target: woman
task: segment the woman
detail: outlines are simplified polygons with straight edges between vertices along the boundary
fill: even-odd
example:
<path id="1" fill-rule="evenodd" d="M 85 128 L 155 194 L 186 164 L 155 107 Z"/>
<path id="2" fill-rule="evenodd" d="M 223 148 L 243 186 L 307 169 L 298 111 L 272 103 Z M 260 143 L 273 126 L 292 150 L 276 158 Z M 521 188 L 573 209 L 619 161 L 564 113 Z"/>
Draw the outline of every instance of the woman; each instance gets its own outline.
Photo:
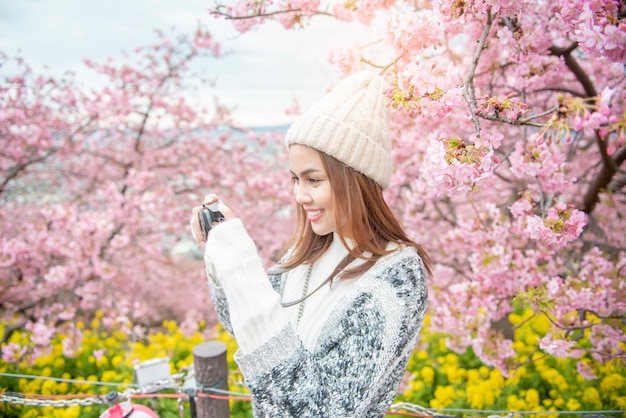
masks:
<path id="1" fill-rule="evenodd" d="M 407 237 L 384 201 L 382 191 L 389 184 L 392 172 L 387 110 L 383 93 L 384 79 L 367 72 L 358 72 L 348 77 L 292 124 L 286 135 L 298 219 L 288 252 L 277 266 L 266 273 L 255 246 L 241 223 L 227 206 L 220 203 L 219 208 L 227 220 L 211 229 L 206 241 L 205 260 L 211 296 L 220 320 L 235 337 L 240 347 L 235 357 L 251 392 L 254 416 L 261 417 L 382 417 L 392 402 L 422 325 L 427 299 L 426 277 L 429 272 L 428 259 L 422 248 Z M 198 242 L 203 243 L 197 219 L 198 207 L 193 209 L 192 229 Z M 205 197 L 204 203 L 219 202 L 218 197 L 212 194 Z"/>

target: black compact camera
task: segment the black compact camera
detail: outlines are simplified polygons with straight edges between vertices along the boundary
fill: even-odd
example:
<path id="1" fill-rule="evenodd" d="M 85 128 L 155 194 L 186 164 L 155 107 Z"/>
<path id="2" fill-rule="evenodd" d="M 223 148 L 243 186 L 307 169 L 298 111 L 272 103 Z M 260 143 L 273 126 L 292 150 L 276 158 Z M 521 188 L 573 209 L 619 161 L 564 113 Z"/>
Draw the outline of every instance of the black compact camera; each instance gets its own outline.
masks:
<path id="1" fill-rule="evenodd" d="M 223 222 L 225 219 L 222 213 L 218 209 L 218 203 L 213 203 L 211 204 L 202 204 L 203 209 L 198 212 L 199 220 L 201 231 L 206 241 L 209 231 L 213 228 L 213 224 Z"/>

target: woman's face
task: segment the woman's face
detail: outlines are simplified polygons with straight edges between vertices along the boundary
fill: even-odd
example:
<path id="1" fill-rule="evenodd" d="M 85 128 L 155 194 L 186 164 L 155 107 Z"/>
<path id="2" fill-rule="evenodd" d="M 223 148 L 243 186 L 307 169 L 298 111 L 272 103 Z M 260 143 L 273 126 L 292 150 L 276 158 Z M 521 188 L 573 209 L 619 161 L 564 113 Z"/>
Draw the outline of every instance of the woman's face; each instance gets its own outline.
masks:
<path id="1" fill-rule="evenodd" d="M 311 224 L 313 231 L 318 235 L 323 236 L 335 231 L 337 227 L 335 222 L 334 203 L 330 181 L 318 151 L 303 145 L 294 144 L 289 147 L 289 164 L 292 177 L 294 197 L 297 203 L 303 207 Z"/>

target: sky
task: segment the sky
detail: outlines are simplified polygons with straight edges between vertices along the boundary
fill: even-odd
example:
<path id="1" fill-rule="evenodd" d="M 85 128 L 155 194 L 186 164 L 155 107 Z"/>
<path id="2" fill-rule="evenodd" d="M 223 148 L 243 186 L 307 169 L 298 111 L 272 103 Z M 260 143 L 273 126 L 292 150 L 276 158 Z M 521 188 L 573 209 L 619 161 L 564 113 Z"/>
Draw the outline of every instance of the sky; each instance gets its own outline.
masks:
<path id="1" fill-rule="evenodd" d="M 35 72 L 46 71 L 58 76 L 68 70 L 76 71 L 77 81 L 86 86 L 96 82 L 91 72 L 83 64 L 84 57 L 99 62 L 110 56 L 117 57 L 135 47 L 150 44 L 156 41 L 155 29 L 168 30 L 173 27 L 180 33 L 191 33 L 197 26 L 198 21 L 205 22 L 214 37 L 229 54 L 223 59 L 203 61 L 206 73 L 216 80 L 215 93 L 223 103 L 233 109 L 234 123 L 244 126 L 271 126 L 291 123 L 294 117 L 285 113 L 295 97 L 299 101 L 301 110 L 305 110 L 323 95 L 327 88 L 337 81 L 337 72 L 328 62 L 328 54 L 333 47 L 352 44 L 365 44 L 371 41 L 372 33 L 359 24 L 343 24 L 322 16 L 313 20 L 306 30 L 285 31 L 277 22 L 270 22 L 251 32 L 240 34 L 233 29 L 230 22 L 210 16 L 208 10 L 215 0 L 111 0 L 96 2 L 81 0 L 0 0 L 0 51 L 10 56 L 20 55 Z M 0 77 L 4 70 L 0 67 Z"/>

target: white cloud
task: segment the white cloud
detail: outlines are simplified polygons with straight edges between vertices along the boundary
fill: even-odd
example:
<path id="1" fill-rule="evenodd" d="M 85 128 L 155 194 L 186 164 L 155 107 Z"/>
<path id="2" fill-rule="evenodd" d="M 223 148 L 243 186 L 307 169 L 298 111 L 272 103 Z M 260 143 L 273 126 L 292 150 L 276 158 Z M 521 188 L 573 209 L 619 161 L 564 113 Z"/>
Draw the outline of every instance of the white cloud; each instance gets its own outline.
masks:
<path id="1" fill-rule="evenodd" d="M 236 106 L 235 121 L 244 125 L 270 125 L 287 123 L 293 118 L 285 115 L 284 111 L 291 103 L 294 95 L 300 100 L 301 108 L 305 109 L 324 94 L 325 88 L 336 80 L 334 69 L 328 64 L 327 57 L 331 48 L 353 42 L 368 43 L 370 34 L 359 24 L 346 25 L 323 17 L 314 20 L 307 29 L 287 32 L 274 21 L 248 33 L 238 34 L 227 21 L 210 17 L 208 10 L 212 3 L 206 0 L 111 0 L 104 2 L 89 2 L 82 0 L 21 0 L 0 4 L 0 50 L 12 56 L 19 50 L 26 61 L 36 72 L 47 66 L 54 75 L 73 69 L 82 83 L 91 83 L 82 61 L 86 57 L 98 62 L 109 56 L 117 56 L 123 51 L 129 52 L 136 46 L 144 45 L 155 41 L 154 29 L 166 30 L 173 27 L 182 32 L 194 30 L 199 20 L 208 23 L 209 30 L 221 44 L 224 51 L 233 51 L 232 55 L 206 64 L 204 71 L 217 81 L 215 92 L 226 105 Z"/>

